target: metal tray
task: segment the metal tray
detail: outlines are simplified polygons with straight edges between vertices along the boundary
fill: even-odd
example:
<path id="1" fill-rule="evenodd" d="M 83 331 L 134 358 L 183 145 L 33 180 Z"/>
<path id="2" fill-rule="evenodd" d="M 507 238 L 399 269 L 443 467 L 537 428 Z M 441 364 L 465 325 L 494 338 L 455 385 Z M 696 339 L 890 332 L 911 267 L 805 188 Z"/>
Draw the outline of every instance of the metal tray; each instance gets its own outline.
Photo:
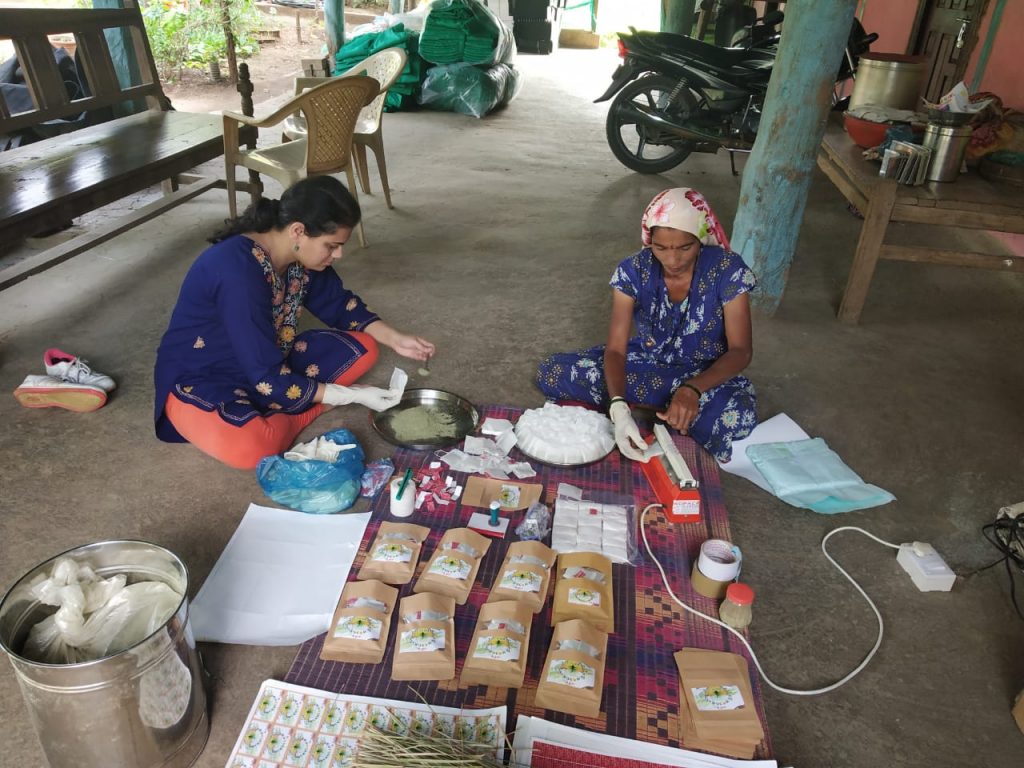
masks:
<path id="1" fill-rule="evenodd" d="M 399 404 L 387 410 L 372 414 L 370 418 L 374 430 L 389 443 L 414 450 L 433 450 L 455 445 L 475 430 L 480 420 L 479 413 L 475 406 L 467 400 L 453 393 L 435 389 L 412 389 L 405 391 Z M 402 427 L 403 415 L 416 409 L 423 409 L 439 417 L 437 427 L 442 428 L 432 433 L 429 429 L 419 434 L 411 434 L 400 439 L 395 426 Z"/>

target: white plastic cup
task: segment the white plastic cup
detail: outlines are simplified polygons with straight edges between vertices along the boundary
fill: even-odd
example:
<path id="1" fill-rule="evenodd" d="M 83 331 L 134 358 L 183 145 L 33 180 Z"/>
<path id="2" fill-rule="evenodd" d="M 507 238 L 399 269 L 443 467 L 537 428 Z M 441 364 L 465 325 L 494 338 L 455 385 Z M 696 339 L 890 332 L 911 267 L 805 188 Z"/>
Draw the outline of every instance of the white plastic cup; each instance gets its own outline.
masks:
<path id="1" fill-rule="evenodd" d="M 390 494 L 390 511 L 392 516 L 402 518 L 408 517 L 413 514 L 417 492 L 416 484 L 411 477 L 405 485 L 405 489 L 400 499 L 398 496 L 399 490 L 401 487 L 403 478 L 399 477 L 391 480 L 389 484 Z"/>

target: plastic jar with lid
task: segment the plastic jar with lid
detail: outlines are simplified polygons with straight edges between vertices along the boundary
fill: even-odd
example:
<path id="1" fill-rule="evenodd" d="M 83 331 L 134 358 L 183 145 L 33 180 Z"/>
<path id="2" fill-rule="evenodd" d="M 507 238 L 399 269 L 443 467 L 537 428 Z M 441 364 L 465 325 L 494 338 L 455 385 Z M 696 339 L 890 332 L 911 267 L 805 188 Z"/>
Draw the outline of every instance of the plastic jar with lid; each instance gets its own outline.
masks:
<path id="1" fill-rule="evenodd" d="M 725 598 L 719 608 L 719 617 L 723 622 L 736 629 L 745 629 L 752 621 L 752 603 L 754 599 L 754 591 L 748 585 L 736 582 L 728 586 Z"/>

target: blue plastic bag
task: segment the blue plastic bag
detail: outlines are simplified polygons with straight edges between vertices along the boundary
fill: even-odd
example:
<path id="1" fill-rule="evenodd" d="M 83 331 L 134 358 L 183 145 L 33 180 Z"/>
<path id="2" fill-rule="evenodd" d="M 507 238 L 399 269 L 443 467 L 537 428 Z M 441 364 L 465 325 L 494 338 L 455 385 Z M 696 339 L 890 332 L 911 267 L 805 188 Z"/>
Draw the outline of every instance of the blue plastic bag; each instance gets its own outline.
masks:
<path id="1" fill-rule="evenodd" d="M 322 436 L 338 444 L 355 444 L 355 448 L 342 451 L 335 462 L 316 460 L 293 461 L 284 459 L 281 455 L 268 456 L 261 460 L 256 470 L 258 482 L 266 495 L 274 501 L 289 508 L 312 514 L 329 514 L 342 511 L 352 506 L 360 491 L 360 479 L 364 469 L 364 453 L 352 432 L 346 429 L 337 429 Z"/>

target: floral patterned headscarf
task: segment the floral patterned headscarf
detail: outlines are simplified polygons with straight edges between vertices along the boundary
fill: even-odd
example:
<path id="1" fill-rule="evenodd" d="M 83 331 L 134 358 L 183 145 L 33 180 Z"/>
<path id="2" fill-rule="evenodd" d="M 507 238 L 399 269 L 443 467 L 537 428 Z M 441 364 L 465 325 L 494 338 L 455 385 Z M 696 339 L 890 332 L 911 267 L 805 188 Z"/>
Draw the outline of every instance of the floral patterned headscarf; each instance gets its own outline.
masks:
<path id="1" fill-rule="evenodd" d="M 689 188 L 674 188 L 663 191 L 656 196 L 646 208 L 642 221 L 642 242 L 645 247 L 651 246 L 651 229 L 658 226 L 663 226 L 687 232 L 698 238 L 703 245 L 716 245 L 730 251 L 729 241 L 717 218 L 701 193 Z"/>

